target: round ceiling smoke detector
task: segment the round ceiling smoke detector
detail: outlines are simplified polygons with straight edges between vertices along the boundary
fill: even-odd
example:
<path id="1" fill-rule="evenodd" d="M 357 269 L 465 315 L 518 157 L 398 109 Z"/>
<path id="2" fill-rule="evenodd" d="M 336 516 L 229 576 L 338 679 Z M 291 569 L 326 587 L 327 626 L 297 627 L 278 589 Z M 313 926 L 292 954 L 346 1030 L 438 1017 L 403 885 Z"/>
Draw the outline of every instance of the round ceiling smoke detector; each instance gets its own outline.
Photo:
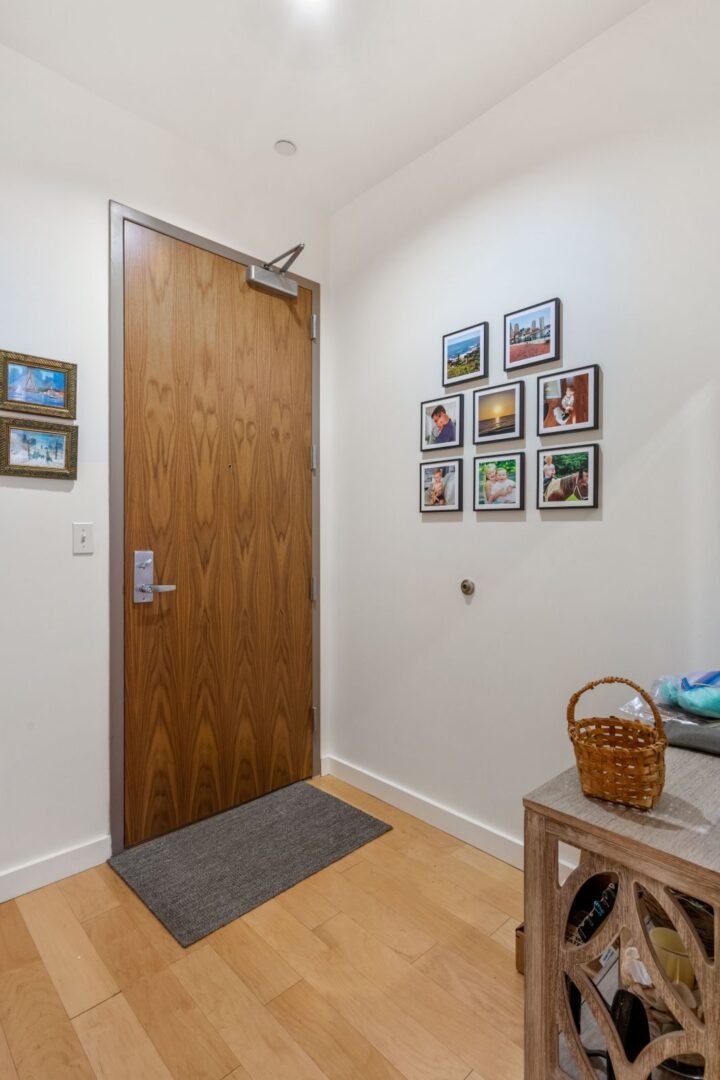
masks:
<path id="1" fill-rule="evenodd" d="M 297 147 L 295 143 L 289 140 L 282 139 L 277 141 L 274 145 L 276 152 L 282 156 L 293 156 L 297 151 Z"/>

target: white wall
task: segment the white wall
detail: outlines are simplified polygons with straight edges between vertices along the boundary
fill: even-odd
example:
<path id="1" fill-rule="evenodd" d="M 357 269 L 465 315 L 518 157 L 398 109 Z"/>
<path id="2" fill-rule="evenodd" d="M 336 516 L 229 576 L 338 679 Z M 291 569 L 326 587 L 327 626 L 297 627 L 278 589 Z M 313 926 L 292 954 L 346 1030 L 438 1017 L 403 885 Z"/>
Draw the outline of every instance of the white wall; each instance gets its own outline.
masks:
<path id="1" fill-rule="evenodd" d="M 465 817 L 514 839 L 522 835 L 521 795 L 572 763 L 563 714 L 569 694 L 592 677 L 617 672 L 648 684 L 661 672 L 716 666 L 720 660 L 718 554 L 720 541 L 718 288 L 720 139 L 719 7 L 711 0 L 655 0 L 447 141 L 338 213 L 331 222 L 332 359 L 327 394 L 332 455 L 325 454 L 325 755 L 329 767 L 453 825 L 433 803 L 455 812 L 454 826 L 512 859 L 520 850 L 462 821 Z M 502 382 L 502 314 L 555 295 L 564 302 L 564 367 L 600 363 L 603 374 L 601 509 L 539 513 L 535 500 L 535 369 L 527 369 L 528 511 L 494 518 L 472 511 L 472 445 L 467 425 L 465 511 L 462 520 L 418 513 L 419 401 L 440 394 L 441 334 L 480 320 L 490 320 L 490 383 Z M 475 578 L 478 593 L 467 603 L 457 588 L 462 577 Z"/>
<path id="2" fill-rule="evenodd" d="M 79 476 L 76 483 L 0 478 L 0 868 L 0 900 L 100 860 L 108 854 L 108 202 L 111 198 L 237 248 L 269 258 L 302 238 L 308 244 L 299 272 L 319 279 L 323 268 L 325 234 L 322 225 L 293 209 L 292 188 L 234 174 L 225 164 L 110 105 L 10 51 L 0 48 L 0 347 L 78 363 Z M 96 523 L 96 554 L 91 557 L 72 558 L 71 523 L 76 520 Z"/>
<path id="3" fill-rule="evenodd" d="M 718 663 L 718 348 L 712 330 L 718 290 L 720 91 L 715 52 L 720 16 L 711 0 L 655 1 L 335 217 L 333 279 L 324 296 L 323 407 L 323 716 L 325 757 L 354 766 L 369 787 L 369 773 L 419 795 L 419 809 L 462 830 L 470 819 L 518 837 L 521 794 L 569 762 L 563 710 L 569 692 L 598 672 L 627 672 L 648 683 L 661 670 Z M 240 249 L 271 255 L 301 238 L 308 241 L 301 272 L 324 281 L 324 224 L 298 212 L 289 186 L 256 182 L 12 53 L 0 48 L 0 346 L 79 363 L 80 471 L 75 485 L 0 478 L 0 672 L 0 899 L 102 859 L 108 850 L 107 357 L 107 201 L 110 197 Z M 542 518 L 532 505 L 523 516 L 481 521 L 467 508 L 462 521 L 421 518 L 417 511 L 418 402 L 440 391 L 441 333 L 481 318 L 491 320 L 491 381 L 502 381 L 502 313 L 555 293 L 565 304 L 565 366 L 599 362 L 604 372 L 603 484 L 600 511 Z M 96 522 L 96 555 L 82 560 L 70 554 L 72 520 Z M 468 605 L 457 589 L 462 576 L 475 577 L 479 591 Z M 537 439 L 530 433 L 524 445 L 532 466 Z M 535 415 L 532 373 L 527 416 Z"/>

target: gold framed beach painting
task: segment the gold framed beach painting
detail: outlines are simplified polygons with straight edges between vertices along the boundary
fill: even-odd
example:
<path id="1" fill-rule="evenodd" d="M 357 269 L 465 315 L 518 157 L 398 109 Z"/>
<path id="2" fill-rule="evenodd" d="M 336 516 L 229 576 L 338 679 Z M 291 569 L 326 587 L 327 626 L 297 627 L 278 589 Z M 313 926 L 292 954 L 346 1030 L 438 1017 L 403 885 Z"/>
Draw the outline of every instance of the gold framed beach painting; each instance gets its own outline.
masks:
<path id="1" fill-rule="evenodd" d="M 77 369 L 75 364 L 51 360 L 0 350 L 0 408 L 12 411 L 48 415 L 63 419 L 76 419 L 76 395 Z"/>
<path id="2" fill-rule="evenodd" d="M 77 479 L 78 427 L 45 422 L 5 418 L 0 418 L 0 475 L 58 479 Z"/>

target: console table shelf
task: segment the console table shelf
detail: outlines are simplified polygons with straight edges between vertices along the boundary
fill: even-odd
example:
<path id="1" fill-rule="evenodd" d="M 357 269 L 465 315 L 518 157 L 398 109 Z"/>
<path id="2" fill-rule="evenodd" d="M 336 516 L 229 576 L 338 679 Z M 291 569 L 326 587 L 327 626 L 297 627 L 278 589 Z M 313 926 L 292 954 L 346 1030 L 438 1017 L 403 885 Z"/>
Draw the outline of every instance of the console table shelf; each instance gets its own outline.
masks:
<path id="1" fill-rule="evenodd" d="M 569 769 L 525 798 L 526 935 L 525 950 L 526 999 L 525 1080 L 564 1080 L 573 1074 L 583 1080 L 597 1080 L 598 1075 L 586 1054 L 571 1013 L 568 984 L 575 984 L 603 1037 L 618 1080 L 645 1080 L 664 1062 L 682 1055 L 701 1055 L 705 1062 L 705 1080 L 720 1080 L 720 758 L 672 748 L 667 751 L 665 791 L 654 810 L 643 812 L 584 797 L 575 768 Z M 627 1059 L 608 1012 L 588 972 L 611 944 L 622 941 L 636 946 L 651 978 L 655 994 L 680 1025 L 680 1030 L 656 1038 L 632 1063 Z M 703 1009 L 702 1020 L 691 1010 L 666 977 L 650 943 L 642 903 L 643 896 L 664 912 L 682 939 L 691 960 Z M 567 939 L 566 926 L 573 899 L 582 885 L 597 874 L 613 874 L 618 884 L 616 903 L 596 933 L 586 944 L 576 945 Z M 711 906 L 714 913 L 714 948 L 707 952 L 676 892 L 687 894 Z M 561 886 L 558 874 L 558 843 L 566 843 L 580 850 L 580 865 Z M 558 1051 L 562 1037 L 575 1064 L 574 1074 L 561 1067 Z"/>

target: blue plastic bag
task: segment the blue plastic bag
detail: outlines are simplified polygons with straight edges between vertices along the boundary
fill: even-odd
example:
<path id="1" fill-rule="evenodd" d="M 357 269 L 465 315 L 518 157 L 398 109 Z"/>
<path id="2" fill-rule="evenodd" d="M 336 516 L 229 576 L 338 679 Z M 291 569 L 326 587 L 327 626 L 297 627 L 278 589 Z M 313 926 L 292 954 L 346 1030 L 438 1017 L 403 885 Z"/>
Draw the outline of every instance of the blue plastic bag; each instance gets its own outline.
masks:
<path id="1" fill-rule="evenodd" d="M 720 719 L 720 670 L 702 673 L 690 673 L 684 676 L 663 676 L 653 685 L 652 696 L 656 702 L 677 707 L 694 714 L 710 718 Z"/>

